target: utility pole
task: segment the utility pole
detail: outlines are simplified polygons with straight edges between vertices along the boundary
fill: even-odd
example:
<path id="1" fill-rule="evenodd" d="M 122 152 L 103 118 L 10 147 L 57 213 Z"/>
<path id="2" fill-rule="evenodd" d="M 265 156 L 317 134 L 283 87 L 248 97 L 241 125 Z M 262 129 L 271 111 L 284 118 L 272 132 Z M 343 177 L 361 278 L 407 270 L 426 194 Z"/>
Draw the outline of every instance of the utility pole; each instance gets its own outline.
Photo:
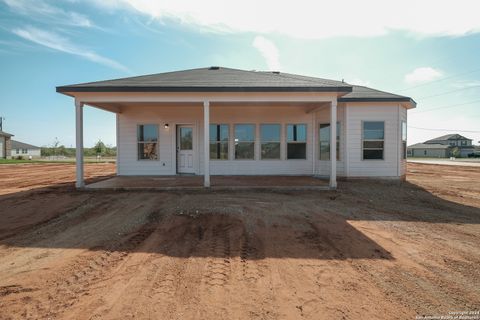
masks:
<path id="1" fill-rule="evenodd" d="M 1 116 L 0 117 L 0 131 L 3 131 L 3 120 L 5 120 L 5 118 Z"/>

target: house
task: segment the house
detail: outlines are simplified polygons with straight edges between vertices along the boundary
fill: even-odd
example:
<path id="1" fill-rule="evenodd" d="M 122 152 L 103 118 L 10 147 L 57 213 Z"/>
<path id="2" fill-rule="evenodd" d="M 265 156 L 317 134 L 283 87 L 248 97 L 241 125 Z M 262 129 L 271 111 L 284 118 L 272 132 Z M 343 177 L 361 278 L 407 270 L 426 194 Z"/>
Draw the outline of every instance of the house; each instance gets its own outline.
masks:
<path id="1" fill-rule="evenodd" d="M 13 140 L 11 140 L 11 156 L 17 158 L 17 157 L 30 158 L 30 157 L 35 158 L 39 158 L 41 155 L 41 148 L 32 145 L 17 141 Z"/>
<path id="2" fill-rule="evenodd" d="M 0 159 L 3 159 L 10 158 L 11 152 L 11 137 L 14 135 L 1 131 L 0 132 Z"/>
<path id="3" fill-rule="evenodd" d="M 408 147 L 407 152 L 409 157 L 424 157 L 447 158 L 455 155 L 455 151 L 458 157 L 468 157 L 468 155 L 474 153 L 475 148 L 472 144 L 472 140 L 458 134 L 449 134 L 437 138 L 431 139 L 422 143 L 415 144 Z"/>
<path id="4" fill-rule="evenodd" d="M 203 175 L 204 186 L 210 186 L 210 175 L 304 175 L 329 177 L 330 187 L 336 188 L 337 176 L 348 177 L 404 178 L 406 170 L 406 132 L 407 110 L 417 106 L 411 98 L 337 81 L 279 72 L 248 71 L 219 67 L 203 68 L 56 87 L 57 92 L 74 97 L 76 109 L 77 187 L 84 187 L 83 160 L 83 106 L 87 105 L 116 113 L 117 155 L 117 175 L 139 176 L 188 174 Z"/>

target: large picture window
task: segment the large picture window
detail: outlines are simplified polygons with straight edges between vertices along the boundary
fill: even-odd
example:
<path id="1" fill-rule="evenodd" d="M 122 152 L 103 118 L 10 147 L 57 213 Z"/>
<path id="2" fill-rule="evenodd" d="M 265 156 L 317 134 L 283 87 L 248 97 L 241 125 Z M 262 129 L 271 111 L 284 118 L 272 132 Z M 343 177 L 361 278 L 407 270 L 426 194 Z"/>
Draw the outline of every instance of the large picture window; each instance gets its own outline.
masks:
<path id="1" fill-rule="evenodd" d="M 221 160 L 228 160 L 229 138 L 229 128 L 227 124 L 211 124 L 209 129 L 210 135 L 210 159 Z"/>
<path id="2" fill-rule="evenodd" d="M 320 124 L 319 135 L 319 156 L 320 160 L 330 160 L 330 135 L 331 131 L 330 124 L 328 123 L 326 124 Z M 341 131 L 339 122 L 337 122 L 337 127 L 336 132 L 337 130 L 336 147 L 336 159 L 340 161 L 340 133 Z"/>
<path id="3" fill-rule="evenodd" d="M 255 124 L 239 124 L 235 126 L 235 159 L 244 159 L 242 160 L 248 159 L 253 160 L 255 156 Z"/>
<path id="4" fill-rule="evenodd" d="M 401 128 L 402 132 L 401 131 L 402 141 L 402 158 L 405 159 L 407 158 L 407 125 L 406 121 L 402 121 L 402 124 Z"/>
<path id="5" fill-rule="evenodd" d="M 364 121 L 363 124 L 363 131 L 362 135 L 363 139 L 363 160 L 380 160 L 384 159 L 384 122 L 378 121 Z"/>
<path id="6" fill-rule="evenodd" d="M 281 128 L 280 124 L 263 124 L 260 126 L 261 146 L 261 159 L 280 159 L 280 146 Z"/>
<path id="7" fill-rule="evenodd" d="M 307 129 L 306 124 L 287 124 L 287 159 L 306 159 L 306 143 Z"/>
<path id="8" fill-rule="evenodd" d="M 150 124 L 144 124 L 142 125 L 138 125 L 137 130 L 138 160 L 158 160 L 158 125 Z"/>

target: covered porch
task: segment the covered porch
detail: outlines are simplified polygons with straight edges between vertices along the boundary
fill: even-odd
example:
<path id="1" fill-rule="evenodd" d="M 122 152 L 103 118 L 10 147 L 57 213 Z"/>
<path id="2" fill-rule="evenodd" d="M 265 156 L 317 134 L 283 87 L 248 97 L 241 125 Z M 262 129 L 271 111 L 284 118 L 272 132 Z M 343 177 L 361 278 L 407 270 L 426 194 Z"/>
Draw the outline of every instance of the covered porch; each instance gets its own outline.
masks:
<path id="1" fill-rule="evenodd" d="M 326 179 L 321 179 L 310 176 L 211 176 L 209 190 L 215 191 L 242 190 L 290 191 L 303 190 L 330 190 L 329 181 Z M 109 190 L 132 191 L 185 191 L 204 190 L 204 177 L 192 175 L 177 175 L 173 176 L 119 176 L 86 185 L 86 190 Z"/>
<path id="2" fill-rule="evenodd" d="M 83 161 L 83 108 L 87 105 L 116 113 L 117 121 L 117 165 L 125 167 L 128 159 L 129 173 L 125 174 L 117 168 L 117 177 L 88 186 L 87 189 L 132 189 L 165 190 L 206 188 L 221 189 L 261 188 L 266 189 L 335 189 L 337 185 L 337 161 L 337 148 L 330 148 L 330 159 L 322 162 L 328 164 L 327 170 L 319 174 L 319 143 L 317 113 L 328 115 L 328 119 L 321 120 L 329 123 L 331 132 L 337 132 L 337 96 L 330 93 L 296 93 L 253 93 L 207 94 L 195 93 L 187 94 L 145 93 L 141 94 L 121 93 L 110 94 L 98 93 L 81 93 L 75 97 L 76 116 L 77 168 L 76 188 L 85 188 Z M 152 159 L 134 158 L 132 153 L 136 148 L 135 132 L 134 127 L 147 123 L 157 123 L 159 140 L 155 142 L 160 158 L 154 158 L 158 162 L 148 161 Z M 195 137 L 193 141 L 194 161 L 192 172 L 195 176 L 182 176 L 178 170 L 179 148 L 175 141 L 175 133 L 178 127 L 186 123 L 192 126 Z M 281 133 L 278 143 L 281 148 L 280 159 L 263 159 L 261 155 L 261 126 L 270 123 L 277 124 Z M 250 159 L 236 159 L 236 150 L 237 140 L 233 133 L 237 125 L 253 122 L 255 156 Z M 229 150 L 226 160 L 210 159 L 211 125 L 227 122 Z M 305 126 L 305 158 L 288 158 L 287 153 L 287 130 L 290 125 L 297 123 Z M 337 146 L 337 135 L 330 134 L 330 146 Z M 329 180 L 319 179 L 318 175 Z"/>

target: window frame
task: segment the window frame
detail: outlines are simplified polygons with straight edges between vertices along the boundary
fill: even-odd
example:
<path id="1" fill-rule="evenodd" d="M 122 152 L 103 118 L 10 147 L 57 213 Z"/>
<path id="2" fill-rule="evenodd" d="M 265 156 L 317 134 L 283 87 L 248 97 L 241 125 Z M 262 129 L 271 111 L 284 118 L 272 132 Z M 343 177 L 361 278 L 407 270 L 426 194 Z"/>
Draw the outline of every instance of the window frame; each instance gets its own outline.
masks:
<path id="1" fill-rule="evenodd" d="M 230 124 L 226 123 L 210 123 L 209 131 L 209 133 L 212 125 L 219 126 L 225 125 L 227 128 L 227 138 L 226 142 L 221 140 L 217 141 L 210 140 L 210 136 L 209 139 L 209 160 L 212 161 L 229 161 L 230 159 L 230 147 L 231 143 L 230 142 L 231 138 L 230 131 Z M 227 145 L 227 158 L 225 159 L 212 159 L 210 156 L 210 152 L 211 152 L 210 148 L 212 143 L 214 143 L 217 145 L 226 143 Z M 219 138 L 217 135 L 217 139 Z"/>
<path id="2" fill-rule="evenodd" d="M 361 125 L 361 157 L 362 161 L 385 161 L 385 120 L 362 120 Z M 382 158 L 380 159 L 365 159 L 364 154 L 364 142 L 367 141 L 382 141 L 383 143 L 383 148 L 381 148 L 382 152 Z M 376 122 L 383 123 L 383 139 L 364 139 L 364 133 L 365 129 L 364 128 L 364 124 L 368 122 Z M 380 148 L 366 148 L 366 150 L 380 150 Z"/>
<path id="3" fill-rule="evenodd" d="M 233 160 L 238 161 L 256 161 L 257 159 L 257 123 L 234 123 L 233 126 Z M 254 136 L 252 141 L 238 141 L 238 143 L 252 143 L 253 141 L 253 149 L 254 153 L 253 154 L 253 158 L 243 159 L 238 159 L 236 156 L 236 147 L 237 143 L 236 138 L 236 127 L 242 125 L 252 125 L 253 127 L 253 132 Z"/>
<path id="4" fill-rule="evenodd" d="M 285 160 L 290 161 L 294 160 L 293 161 L 297 160 L 302 161 L 308 160 L 308 149 L 307 151 L 308 145 L 308 124 L 306 123 L 286 123 L 284 127 L 285 127 Z M 304 125 L 305 127 L 305 141 L 289 141 L 288 138 L 288 126 L 291 125 Z M 305 158 L 290 159 L 288 156 L 288 145 L 290 144 L 305 144 Z"/>
<path id="5" fill-rule="evenodd" d="M 153 123 L 137 123 L 136 128 L 136 136 L 137 134 L 136 141 L 136 145 L 137 161 L 160 161 L 159 145 L 160 139 L 160 128 L 159 124 Z M 157 127 L 157 135 L 156 140 L 155 142 L 149 141 L 140 141 L 138 136 L 139 132 L 139 127 L 141 126 L 145 126 L 148 125 L 152 125 Z M 145 144 L 146 143 L 156 143 L 156 148 L 155 146 L 157 156 L 156 159 L 141 159 L 140 157 L 139 150 L 138 148 L 141 143 Z"/>
<path id="6" fill-rule="evenodd" d="M 319 146 L 318 154 L 318 160 L 321 161 L 330 161 L 331 159 L 331 152 L 330 143 L 331 139 L 328 140 L 329 150 L 329 156 L 327 160 L 325 160 L 321 159 L 321 142 L 322 144 L 320 132 L 322 124 L 323 125 L 327 125 L 329 126 L 330 136 L 331 134 L 331 126 L 330 122 L 326 123 L 320 123 L 317 129 L 318 129 L 318 148 Z M 341 149 L 341 121 L 337 121 L 337 127 L 336 125 L 337 134 L 337 138 L 336 140 L 337 144 L 336 157 L 336 161 L 341 161 L 340 153 Z"/>
<path id="7" fill-rule="evenodd" d="M 275 161 L 282 160 L 282 124 L 280 123 L 259 123 L 259 152 L 259 160 L 270 161 Z M 263 125 L 278 125 L 280 130 L 278 138 L 278 141 L 269 140 L 263 141 L 262 138 L 262 132 L 261 130 Z M 262 147 L 263 143 L 278 143 L 280 149 L 279 152 L 279 157 L 277 158 L 263 158 L 262 155 Z"/>

